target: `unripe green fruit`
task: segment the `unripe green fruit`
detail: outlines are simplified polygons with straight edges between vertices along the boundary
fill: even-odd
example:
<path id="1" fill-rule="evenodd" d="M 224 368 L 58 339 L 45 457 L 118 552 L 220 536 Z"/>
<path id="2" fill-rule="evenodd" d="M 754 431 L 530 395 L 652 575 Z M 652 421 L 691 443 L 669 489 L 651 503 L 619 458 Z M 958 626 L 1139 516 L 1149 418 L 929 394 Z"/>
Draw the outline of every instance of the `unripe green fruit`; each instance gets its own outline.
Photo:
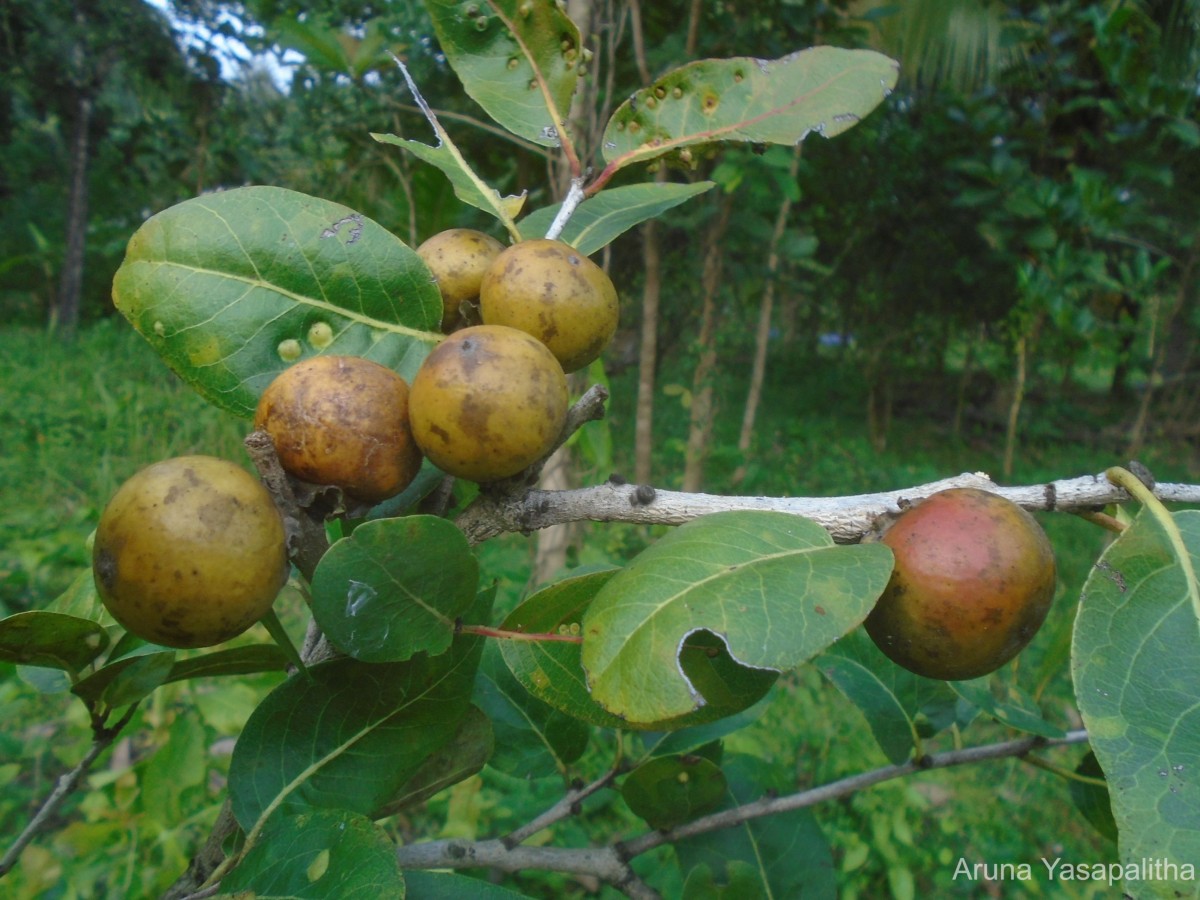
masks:
<path id="1" fill-rule="evenodd" d="M 611 280 L 599 266 L 570 246 L 559 241 L 540 239 L 523 241 L 508 248 L 499 255 L 485 274 L 480 289 L 480 311 L 484 323 L 514 327 L 532 335 L 548 347 L 567 373 L 582 369 L 598 357 L 608 345 L 617 327 L 619 314 L 618 296 Z"/>
<path id="2" fill-rule="evenodd" d="M 384 366 L 356 356 L 314 356 L 281 372 L 261 395 L 255 414 L 255 428 L 269 432 L 282 468 L 302 481 L 339 487 L 353 499 L 373 504 L 398 494 L 413 481 L 421 465 L 421 455 L 409 427 L 409 386 L 399 374 Z"/>
<path id="3" fill-rule="evenodd" d="M 551 452 L 565 425 L 569 397 L 565 376 L 556 359 L 543 344 L 521 331 L 507 327 L 483 325 L 464 329 L 452 334 L 429 354 L 413 381 L 410 404 L 410 419 L 416 443 L 430 460 L 446 473 L 480 483 L 513 476 Z"/>
<path id="4" fill-rule="evenodd" d="M 477 301 L 483 276 L 504 247 L 502 243 L 489 235 L 473 229 L 458 228 L 443 231 L 431 236 L 415 250 L 435 276 L 443 302 L 442 331 L 449 333 L 458 323 L 462 303 Z"/>
<path id="5" fill-rule="evenodd" d="M 118 489 L 101 515 L 93 546 L 93 570 L 98 594 L 115 619 L 128 631 L 148 641 L 169 647 L 192 648 L 211 646 L 236 637 L 266 615 L 288 576 L 284 525 L 270 495 L 257 478 L 232 462 L 207 456 L 187 456 L 165 460 L 139 471 Z"/>
<path id="6" fill-rule="evenodd" d="M 974 489 L 952 489 L 933 494 L 901 514 L 881 539 L 895 554 L 895 567 L 890 582 L 864 625 L 877 646 L 896 663 L 918 675 L 945 680 L 971 679 L 991 673 L 1016 656 L 1035 637 L 1051 606 L 1056 584 L 1056 564 L 1050 541 L 1032 515 L 1012 502 L 993 493 Z"/>

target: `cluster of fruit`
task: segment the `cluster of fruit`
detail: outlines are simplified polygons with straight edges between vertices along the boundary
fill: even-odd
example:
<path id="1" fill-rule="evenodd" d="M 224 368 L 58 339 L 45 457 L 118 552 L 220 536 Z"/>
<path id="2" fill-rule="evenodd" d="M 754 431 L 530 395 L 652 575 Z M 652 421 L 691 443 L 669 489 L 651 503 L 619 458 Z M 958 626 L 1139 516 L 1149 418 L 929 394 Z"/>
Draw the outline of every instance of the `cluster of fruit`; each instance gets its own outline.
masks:
<path id="1" fill-rule="evenodd" d="M 618 298 L 611 280 L 599 266 L 566 244 L 551 240 L 528 240 L 506 247 L 484 233 L 456 228 L 431 237 L 416 250 L 436 277 L 443 301 L 443 330 L 450 334 L 428 355 L 410 386 L 394 371 L 356 357 L 318 356 L 292 366 L 277 377 L 260 398 L 254 424 L 271 435 L 282 466 L 302 481 L 340 487 L 351 499 L 374 503 L 395 495 L 412 481 L 424 456 L 447 474 L 477 482 L 490 482 L 516 475 L 546 455 L 559 439 L 568 411 L 567 375 L 593 362 L 610 342 L 618 321 Z M 467 310 L 483 322 L 471 325 Z"/>
<path id="2" fill-rule="evenodd" d="M 352 502 L 372 504 L 397 495 L 413 481 L 425 456 L 446 473 L 480 483 L 514 476 L 546 456 L 560 439 L 568 411 L 567 374 L 587 366 L 603 352 L 618 325 L 618 298 L 612 282 L 601 268 L 564 242 L 531 239 L 508 247 L 481 232 L 454 228 L 430 238 L 416 250 L 436 278 L 443 300 L 445 337 L 427 357 L 410 386 L 394 370 L 359 357 L 322 355 L 294 364 L 277 376 L 260 396 L 254 427 L 270 434 L 282 468 L 301 481 L 339 487 Z M 116 619 L 131 632 L 159 644 L 181 648 L 210 646 L 236 636 L 267 614 L 288 573 L 283 524 L 268 492 L 253 476 L 231 463 L 210 457 L 180 457 L 147 467 L 121 486 L 102 515 L 93 546 L 93 566 L 99 594 Z"/>
<path id="3" fill-rule="evenodd" d="M 282 372 L 260 396 L 254 426 L 270 435 L 282 468 L 301 481 L 339 487 L 350 500 L 367 505 L 395 496 L 413 481 L 424 457 L 449 474 L 481 483 L 514 476 L 545 457 L 560 439 L 568 408 L 567 374 L 596 360 L 615 332 L 618 312 L 616 290 L 602 269 L 564 243 L 534 239 L 507 247 L 477 231 L 456 229 L 436 235 L 418 249 L 443 293 L 445 337 L 426 358 L 410 386 L 390 368 L 357 357 L 325 355 L 298 362 Z M 169 647 L 202 647 L 226 641 L 267 615 L 288 571 L 283 523 L 269 493 L 253 476 L 229 462 L 207 457 L 183 457 L 148 467 L 122 486 L 103 513 L 92 552 L 98 592 L 116 619 L 134 634 Z M 943 491 L 908 507 L 881 536 L 896 556 L 892 579 L 864 625 L 884 654 L 916 674 L 950 681 L 988 674 L 1017 655 L 1040 628 L 1052 601 L 1056 580 L 1054 553 L 1036 520 L 1014 503 L 990 492 L 964 489 Z M 467 309 L 483 323 L 465 322 Z"/>

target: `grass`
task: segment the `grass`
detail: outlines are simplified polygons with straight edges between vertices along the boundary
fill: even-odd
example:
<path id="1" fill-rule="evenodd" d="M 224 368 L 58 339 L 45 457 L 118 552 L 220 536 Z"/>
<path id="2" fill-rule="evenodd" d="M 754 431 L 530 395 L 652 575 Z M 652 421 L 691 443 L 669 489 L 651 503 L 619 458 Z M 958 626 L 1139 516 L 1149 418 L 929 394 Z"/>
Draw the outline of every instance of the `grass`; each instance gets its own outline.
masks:
<path id="1" fill-rule="evenodd" d="M 108 498 L 124 480 L 146 464 L 171 456 L 200 453 L 245 461 L 240 443 L 246 424 L 211 407 L 166 368 L 148 344 L 123 322 L 109 319 L 89 328 L 70 343 L 40 329 L 0 329 L 0 431 L 4 436 L 4 452 L 0 459 L 0 607 L 17 612 L 64 589 L 74 567 L 87 563 L 85 542 Z"/>
<path id="2" fill-rule="evenodd" d="M 240 461 L 246 424 L 211 408 L 167 370 L 140 337 L 120 321 L 106 321 L 83 331 L 72 344 L 38 330 L 0 329 L 0 428 L 5 436 L 0 465 L 0 610 L 12 612 L 44 604 L 88 563 L 86 541 L 107 498 L 126 477 L 157 458 L 202 452 Z M 1111 860 L 1116 851 L 1075 813 L 1060 779 L 1017 761 L 1006 761 L 887 784 L 816 811 L 834 847 L 842 896 L 988 896 L 995 886 L 954 882 L 949 876 L 960 855 L 970 862 L 1037 862 L 1043 854 L 1083 862 Z M 745 387 L 740 377 L 723 376 L 706 490 L 730 493 L 732 472 L 745 461 L 748 475 L 737 491 L 753 494 L 821 496 L 897 488 L 967 471 L 998 471 L 1003 435 L 979 425 L 955 437 L 936 392 L 898 416 L 883 450 L 866 437 L 863 390 L 850 363 L 827 359 L 819 363 L 782 355 L 772 361 L 752 451 L 744 461 L 735 446 Z M 195 782 L 180 782 L 171 798 L 188 825 L 157 840 L 156 857 L 127 842 L 146 781 L 179 769 L 144 765 L 136 777 L 118 767 L 100 777 L 80 812 L 83 822 L 34 854 L 85 895 L 117 864 L 142 878 L 139 890 L 160 885 L 202 834 L 213 794 L 203 784 L 207 748 L 234 735 L 267 686 L 223 681 L 163 690 L 143 721 L 152 730 L 142 749 L 171 745 L 186 757 Z M 884 762 L 863 718 L 811 666 L 786 676 L 763 717 L 728 740 L 727 752 L 752 752 L 797 785 L 822 783 Z M 1057 722 L 1069 723 L 1074 709 L 1065 661 L 1076 597 L 1107 535 L 1069 515 L 1042 516 L 1058 552 L 1063 588 L 1045 628 L 1019 662 L 1019 679 Z M 1015 483 L 1093 473 L 1122 460 L 1109 434 L 1127 411 L 1087 400 L 1085 412 L 1060 394 L 1051 402 L 1030 401 Z M 87 727 L 67 700 L 34 695 L 15 678 L 0 678 L 0 702 L 31 725 L 6 737 L 3 748 L 15 758 L 35 757 L 54 772 L 78 757 Z M 486 772 L 443 795 L 407 824 L 488 834 L 521 820 L 542 790 L 527 793 Z M 679 486 L 688 414 L 678 394 L 659 391 L 656 412 L 656 486 Z M 503 608 L 515 602 L 529 581 L 532 540 L 511 534 L 479 548 L 485 577 L 500 579 Z M 634 372 L 613 377 L 609 422 L 613 438 L 612 459 L 598 460 L 598 470 L 632 471 Z M 593 526 L 578 561 L 627 560 L 656 532 L 631 526 Z M 1150 446 L 1142 459 L 1163 480 L 1197 481 L 1200 467 L 1188 447 Z M 586 828 L 638 828 L 612 794 Z M 524 882 L 547 896 L 580 895 L 580 886 L 557 875 Z M 1047 885 L 1044 880 L 1028 889 L 1029 896 L 1089 896 L 1087 886 Z M 1056 423 L 1067 419 L 1089 422 L 1091 439 L 1069 441 L 1057 436 Z M 999 726 L 975 724 L 968 737 L 971 744 L 1000 737 Z M 688 383 L 682 367 L 667 361 L 659 385 Z M 0 766 L 0 784 L 9 784 L 10 808 L 29 786 L 12 795 L 17 768 Z M 580 841 L 605 838 L 572 821 L 561 826 Z M 595 738 L 589 765 L 603 766 L 608 738 Z M 1057 751 L 1053 760 L 1071 769 L 1083 751 Z M 956 735 L 940 736 L 942 750 Z"/>

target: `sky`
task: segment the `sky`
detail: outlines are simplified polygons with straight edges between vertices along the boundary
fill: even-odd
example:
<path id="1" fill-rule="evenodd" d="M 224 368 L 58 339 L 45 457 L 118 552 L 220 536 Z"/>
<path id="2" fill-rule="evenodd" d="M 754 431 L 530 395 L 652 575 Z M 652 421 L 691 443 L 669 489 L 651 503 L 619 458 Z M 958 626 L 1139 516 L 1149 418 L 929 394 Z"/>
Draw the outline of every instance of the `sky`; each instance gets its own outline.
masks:
<path id="1" fill-rule="evenodd" d="M 221 67 L 221 77 L 227 81 L 233 81 L 246 70 L 261 67 L 266 69 L 279 89 L 285 93 L 289 90 L 295 65 L 304 58 L 292 50 L 283 50 L 282 55 L 274 53 L 254 55 L 242 42 L 219 35 L 213 35 L 204 29 L 179 20 L 174 17 L 168 0 L 144 0 L 148 5 L 165 13 L 168 17 L 180 40 L 189 46 L 206 47 L 211 45 Z M 251 34 L 262 31 L 255 26 L 248 26 L 227 12 L 225 18 L 237 32 Z"/>

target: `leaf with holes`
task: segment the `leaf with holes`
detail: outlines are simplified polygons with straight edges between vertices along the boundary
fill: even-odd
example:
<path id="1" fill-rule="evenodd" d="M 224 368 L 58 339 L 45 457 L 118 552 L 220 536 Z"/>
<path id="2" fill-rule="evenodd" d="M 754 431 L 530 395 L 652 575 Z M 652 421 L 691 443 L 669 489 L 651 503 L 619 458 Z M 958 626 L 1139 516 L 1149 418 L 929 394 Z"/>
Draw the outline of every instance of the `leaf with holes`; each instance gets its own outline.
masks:
<path id="1" fill-rule="evenodd" d="M 1184 864 L 1200 860 L 1200 650 L 1200 579 L 1200 511 L 1169 512 L 1146 508 L 1105 551 L 1085 583 L 1075 627 L 1071 664 L 1076 696 L 1092 749 L 1107 779 L 1123 864 L 1152 859 Z M 1173 876 L 1154 882 L 1147 896 L 1196 896 L 1196 881 Z"/>
<path id="2" fill-rule="evenodd" d="M 558 3 L 541 0 L 425 0 L 441 49 L 466 91 L 495 121 L 516 135 L 543 146 L 557 147 L 568 115 L 584 50 L 578 29 Z"/>
<path id="3" fill-rule="evenodd" d="M 253 413 L 259 395 L 278 373 L 297 360 L 322 352 L 361 356 L 393 368 L 410 381 L 429 350 L 440 338 L 441 297 L 429 271 L 415 252 L 377 223 L 344 206 L 285 189 L 255 186 L 200 196 L 164 210 L 146 221 L 134 234 L 113 283 L 114 304 L 181 378 L 216 406 L 247 418 Z"/>
<path id="4" fill-rule="evenodd" d="M 680 664 L 682 648 L 703 639 L 723 645 L 732 660 L 744 668 L 776 672 L 794 668 L 823 650 L 863 620 L 886 585 L 893 567 L 893 555 L 884 544 L 836 546 L 820 524 L 795 516 L 776 512 L 727 512 L 692 520 L 659 540 L 603 586 L 583 617 L 582 663 L 593 698 L 608 711 L 636 723 L 659 721 L 686 714 L 708 703 L 705 693 Z"/>
<path id="5" fill-rule="evenodd" d="M 713 635 L 700 633 L 692 636 L 680 650 L 678 667 L 706 700 L 704 704 L 680 716 L 646 721 L 632 721 L 608 711 L 590 695 L 580 660 L 582 650 L 578 642 L 550 640 L 502 640 L 500 651 L 512 674 L 530 694 L 569 716 L 600 727 L 663 731 L 674 731 L 716 721 L 748 709 L 762 699 L 776 681 L 777 672 L 737 665 L 719 638 Z M 567 636 L 579 634 L 580 621 L 595 596 L 618 572 L 609 570 L 570 577 L 541 589 L 513 610 L 501 626 L 506 630 Z"/>
<path id="6" fill-rule="evenodd" d="M 777 60 L 737 58 L 696 61 L 671 71 L 636 93 L 616 110 L 606 127 L 602 142 L 603 156 L 614 169 L 671 153 L 682 153 L 692 146 L 727 141 L 796 145 L 812 132 L 830 138 L 851 128 L 883 101 L 898 79 L 898 63 L 876 52 L 824 46 L 803 50 Z"/>
<path id="7" fill-rule="evenodd" d="M 312 615 L 333 645 L 354 658 L 367 662 L 401 662 L 421 651 L 436 655 L 450 647 L 457 618 L 475 601 L 479 567 L 462 532 L 447 520 L 426 514 L 400 518 L 371 520 L 358 526 L 350 536 L 335 543 L 321 558 L 312 578 Z"/>

